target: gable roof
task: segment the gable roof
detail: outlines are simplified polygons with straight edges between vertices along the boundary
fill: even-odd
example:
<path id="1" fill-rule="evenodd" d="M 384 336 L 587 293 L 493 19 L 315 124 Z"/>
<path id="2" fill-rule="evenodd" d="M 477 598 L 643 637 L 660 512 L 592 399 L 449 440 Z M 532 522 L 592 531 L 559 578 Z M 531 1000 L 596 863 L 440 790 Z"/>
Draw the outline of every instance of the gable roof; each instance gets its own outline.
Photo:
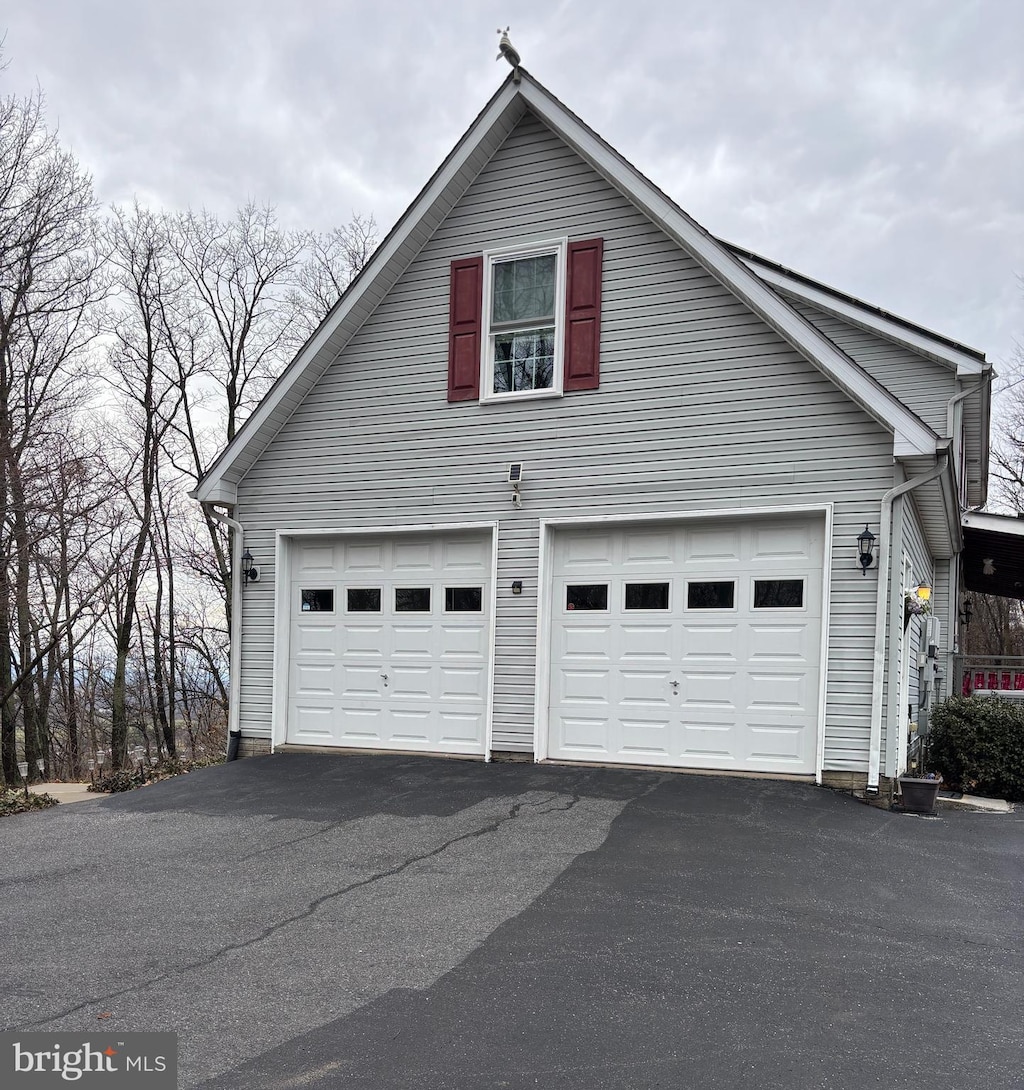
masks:
<path id="1" fill-rule="evenodd" d="M 990 366 L 981 351 L 964 345 L 841 291 L 813 280 L 764 257 L 723 240 L 724 245 L 763 280 L 786 294 L 799 299 L 833 316 L 870 332 L 874 332 L 899 345 L 956 371 L 957 377 L 978 376 Z"/>
<path id="2" fill-rule="evenodd" d="M 972 395 L 963 400 L 964 462 L 962 470 L 966 480 L 968 506 L 982 506 L 987 500 L 991 403 L 990 382 L 995 373 L 983 353 L 848 294 L 816 281 L 753 252 L 723 241 L 730 251 L 745 262 L 759 277 L 787 297 L 809 304 L 817 310 L 882 338 L 950 370 Z M 953 425 L 948 419 L 947 430 Z"/>
<path id="3" fill-rule="evenodd" d="M 895 456 L 934 455 L 940 438 L 921 419 L 800 314 L 739 257 L 697 223 L 520 67 L 518 80 L 510 74 L 337 303 L 191 493 L 198 501 L 234 504 L 237 485 L 313 386 L 389 291 L 525 113 L 534 114 L 683 249 L 863 409 L 894 436 Z"/>

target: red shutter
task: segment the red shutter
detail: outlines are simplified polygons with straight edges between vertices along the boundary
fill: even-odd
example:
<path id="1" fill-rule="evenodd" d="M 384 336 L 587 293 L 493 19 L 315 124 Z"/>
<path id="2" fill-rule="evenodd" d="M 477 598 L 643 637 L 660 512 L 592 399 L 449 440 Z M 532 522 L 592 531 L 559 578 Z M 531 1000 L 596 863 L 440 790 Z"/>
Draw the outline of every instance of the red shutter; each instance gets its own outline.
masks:
<path id="1" fill-rule="evenodd" d="M 481 356 L 481 325 L 483 257 L 477 257 L 452 261 L 450 279 L 450 309 L 448 387 L 448 401 L 475 400 L 479 398 L 479 379 Z"/>
<path id="2" fill-rule="evenodd" d="M 602 238 L 569 243 L 567 260 L 566 331 L 564 361 L 564 391 L 596 389 L 599 385 L 600 325 L 603 242 Z"/>

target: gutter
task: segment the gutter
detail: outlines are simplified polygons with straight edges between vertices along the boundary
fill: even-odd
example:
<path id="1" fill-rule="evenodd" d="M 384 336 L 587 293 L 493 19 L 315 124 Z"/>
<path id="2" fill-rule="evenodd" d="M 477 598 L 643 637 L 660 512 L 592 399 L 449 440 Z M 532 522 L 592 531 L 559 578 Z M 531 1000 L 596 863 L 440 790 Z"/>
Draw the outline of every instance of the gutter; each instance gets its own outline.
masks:
<path id="1" fill-rule="evenodd" d="M 885 668 L 886 633 L 888 621 L 888 594 L 890 581 L 894 584 L 902 577 L 899 568 L 893 565 L 900 559 L 889 555 L 889 535 L 894 499 L 938 478 L 946 472 L 951 462 L 947 452 L 930 471 L 888 490 L 883 496 L 881 503 L 879 539 L 879 557 L 888 557 L 888 578 L 879 570 L 876 609 L 876 623 L 874 647 L 870 736 L 867 794 L 878 794 L 880 775 L 882 716 L 882 699 Z"/>
<path id="2" fill-rule="evenodd" d="M 975 393 L 983 393 L 989 390 L 997 375 L 992 365 L 987 365 L 977 383 L 953 395 L 947 402 L 946 421 L 946 436 L 953 441 L 954 452 L 960 449 L 959 437 L 954 436 L 955 406 Z M 988 438 L 989 426 L 987 420 L 990 410 L 991 395 L 982 402 L 982 431 L 980 476 L 982 484 L 982 506 L 987 501 L 987 489 L 989 446 Z M 966 495 L 966 464 L 959 467 L 964 482 L 962 495 Z M 967 456 L 965 442 L 963 455 L 965 463 Z"/>
<path id="3" fill-rule="evenodd" d="M 203 502 L 203 506 L 212 518 L 232 531 L 231 583 L 232 623 L 229 635 L 229 688 L 227 761 L 237 760 L 240 738 L 240 667 L 241 645 L 241 581 L 238 576 L 241 569 L 244 530 L 241 524 L 231 517 L 220 511 L 210 502 Z"/>

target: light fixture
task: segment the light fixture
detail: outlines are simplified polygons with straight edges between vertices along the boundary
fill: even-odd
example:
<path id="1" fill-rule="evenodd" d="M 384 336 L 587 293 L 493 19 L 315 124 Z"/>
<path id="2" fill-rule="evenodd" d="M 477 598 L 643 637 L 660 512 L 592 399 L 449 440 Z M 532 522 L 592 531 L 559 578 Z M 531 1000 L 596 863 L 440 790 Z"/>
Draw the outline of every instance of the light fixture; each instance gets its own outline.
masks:
<path id="1" fill-rule="evenodd" d="M 523 463 L 510 463 L 508 469 L 508 482 L 512 487 L 512 499 L 513 505 L 517 508 L 521 508 L 522 504 L 520 492 L 520 486 L 523 479 Z"/>
<path id="2" fill-rule="evenodd" d="M 964 627 L 969 627 L 973 614 L 971 599 L 966 596 L 963 601 L 962 610 L 960 614 L 960 619 Z"/>
<path id="3" fill-rule="evenodd" d="M 862 575 L 866 575 L 867 569 L 872 566 L 873 556 L 873 552 L 876 539 L 875 535 L 871 533 L 866 523 L 865 528 L 857 537 L 858 553 L 858 559 L 862 569 Z"/>
<path id="4" fill-rule="evenodd" d="M 923 581 L 916 587 L 915 591 L 917 598 L 922 602 L 929 602 L 932 592 L 932 588 L 930 584 L 924 581 Z"/>
<path id="5" fill-rule="evenodd" d="M 250 582 L 257 582 L 260 578 L 260 568 L 254 564 L 254 558 L 247 548 L 241 559 L 241 572 L 243 579 L 243 587 Z"/>
<path id="6" fill-rule="evenodd" d="M 521 580 L 514 580 L 512 583 L 511 590 L 513 595 L 517 596 L 522 594 L 522 585 L 523 585 Z"/>

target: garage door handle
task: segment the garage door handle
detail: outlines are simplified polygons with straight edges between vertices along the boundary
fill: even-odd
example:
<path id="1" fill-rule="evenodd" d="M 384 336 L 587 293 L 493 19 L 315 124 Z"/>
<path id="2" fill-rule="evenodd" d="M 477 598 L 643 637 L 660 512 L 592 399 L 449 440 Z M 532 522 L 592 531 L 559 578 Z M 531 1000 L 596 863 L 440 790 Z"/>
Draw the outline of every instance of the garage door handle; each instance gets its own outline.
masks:
<path id="1" fill-rule="evenodd" d="M 386 685 L 388 681 L 388 676 L 387 674 L 384 674 L 380 675 Z"/>
<path id="2" fill-rule="evenodd" d="M 678 692 L 680 682 L 676 680 L 669 682 L 673 688 L 674 692 Z"/>

